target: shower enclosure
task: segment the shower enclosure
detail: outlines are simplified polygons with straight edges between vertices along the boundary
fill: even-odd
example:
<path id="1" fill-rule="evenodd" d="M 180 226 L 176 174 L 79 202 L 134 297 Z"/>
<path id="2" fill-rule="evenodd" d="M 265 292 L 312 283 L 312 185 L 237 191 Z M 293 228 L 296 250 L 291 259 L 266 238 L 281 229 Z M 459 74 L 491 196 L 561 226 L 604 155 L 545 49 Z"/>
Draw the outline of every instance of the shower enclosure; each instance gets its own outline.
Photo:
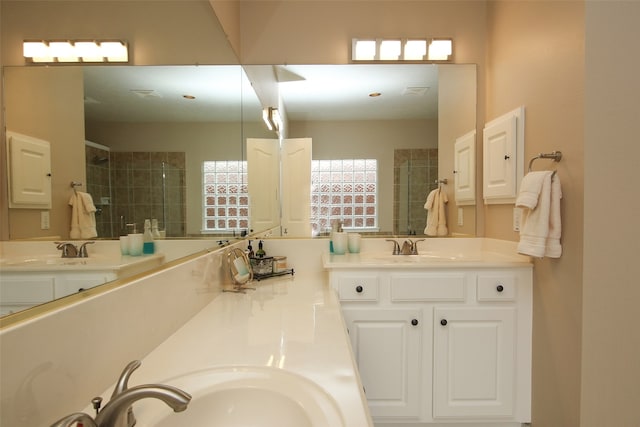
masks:
<path id="1" fill-rule="evenodd" d="M 438 149 L 394 149 L 394 234 L 423 235 L 426 224 L 426 212 L 424 205 L 428 194 L 437 187 L 436 181 L 438 177 Z"/>
<path id="2" fill-rule="evenodd" d="M 131 232 L 133 226 L 128 224 L 135 224 L 138 231 L 142 232 L 145 219 L 158 219 L 159 229 L 165 231 L 167 237 L 184 237 L 186 232 L 185 173 L 185 154 L 181 152 L 110 152 L 106 146 L 99 150 L 94 146 L 86 145 L 87 171 L 87 190 L 93 197 L 97 208 L 96 223 L 99 237 L 112 238 Z"/>

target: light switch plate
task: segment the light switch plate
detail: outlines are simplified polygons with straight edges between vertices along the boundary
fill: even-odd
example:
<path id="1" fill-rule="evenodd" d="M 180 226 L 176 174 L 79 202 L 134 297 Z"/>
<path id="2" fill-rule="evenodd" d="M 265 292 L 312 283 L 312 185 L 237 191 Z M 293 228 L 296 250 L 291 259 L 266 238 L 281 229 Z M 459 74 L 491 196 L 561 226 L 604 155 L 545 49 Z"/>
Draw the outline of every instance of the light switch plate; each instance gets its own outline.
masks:
<path id="1" fill-rule="evenodd" d="M 48 230 L 50 227 L 50 215 L 49 211 L 41 211 L 41 229 L 44 230 Z"/>
<path id="2" fill-rule="evenodd" d="M 518 207 L 514 207 L 513 212 L 513 230 L 517 232 L 519 232 L 521 228 L 522 217 L 523 213 L 523 209 Z"/>

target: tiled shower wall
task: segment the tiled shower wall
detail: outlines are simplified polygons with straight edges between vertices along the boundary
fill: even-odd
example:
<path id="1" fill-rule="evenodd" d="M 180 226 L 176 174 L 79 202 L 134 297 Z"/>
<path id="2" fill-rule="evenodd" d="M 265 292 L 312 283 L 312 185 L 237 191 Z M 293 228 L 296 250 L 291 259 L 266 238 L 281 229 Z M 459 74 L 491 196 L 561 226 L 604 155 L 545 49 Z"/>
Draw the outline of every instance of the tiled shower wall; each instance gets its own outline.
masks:
<path id="1" fill-rule="evenodd" d="M 166 230 L 166 237 L 184 236 L 186 231 L 186 213 L 185 154 L 181 152 L 111 152 L 88 146 L 86 150 L 87 180 L 87 190 L 92 196 L 98 210 L 96 214 L 96 225 L 99 237 L 114 237 L 131 231 L 131 226 L 127 229 L 125 225 L 135 223 L 138 231 L 142 232 L 145 219 L 158 218 L 159 230 Z M 163 163 L 164 165 L 164 187 L 163 184 Z"/>
<path id="2" fill-rule="evenodd" d="M 393 222 L 394 234 L 412 234 L 423 235 L 426 224 L 426 218 L 427 212 L 424 208 L 425 201 L 429 193 L 437 187 L 438 171 L 438 149 L 394 149 L 394 218 Z"/>
<path id="3" fill-rule="evenodd" d="M 114 231 L 119 234 L 124 233 L 123 227 L 127 224 L 136 224 L 138 231 L 142 233 L 145 219 L 158 218 L 159 230 L 166 230 L 166 237 L 184 236 L 186 231 L 186 211 L 185 156 L 184 152 L 112 152 L 111 178 L 112 186 L 112 203 L 114 222 Z M 165 176 L 163 185 L 163 162 Z M 130 226 L 126 231 L 131 231 Z"/>
<path id="4" fill-rule="evenodd" d="M 86 188 L 79 187 L 79 190 L 88 192 L 92 197 L 97 210 L 95 217 L 96 219 L 96 228 L 98 233 L 98 237 L 113 237 L 116 230 L 112 230 L 112 212 L 110 204 L 111 199 L 110 176 L 110 152 L 102 149 L 87 145 L 85 146 L 86 176 L 87 181 Z"/>

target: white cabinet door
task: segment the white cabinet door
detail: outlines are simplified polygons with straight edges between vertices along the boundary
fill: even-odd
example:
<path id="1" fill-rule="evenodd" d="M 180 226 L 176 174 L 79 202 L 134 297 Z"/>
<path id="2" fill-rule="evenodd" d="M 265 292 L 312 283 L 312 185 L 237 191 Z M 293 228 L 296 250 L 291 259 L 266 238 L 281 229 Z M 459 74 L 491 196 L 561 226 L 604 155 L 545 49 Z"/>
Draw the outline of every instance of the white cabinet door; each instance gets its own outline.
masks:
<path id="1" fill-rule="evenodd" d="M 485 124 L 483 132 L 483 197 L 486 203 L 514 203 L 523 174 L 524 160 L 524 106 L 519 108 L 493 120 Z"/>
<path id="2" fill-rule="evenodd" d="M 484 189 L 483 194 L 485 199 L 511 197 L 515 197 L 516 185 L 516 166 L 515 162 L 516 146 L 516 117 L 511 117 L 506 119 L 485 127 L 483 136 L 484 180 Z"/>
<path id="3" fill-rule="evenodd" d="M 455 200 L 458 205 L 470 205 L 475 204 L 475 142 L 476 132 L 474 130 L 456 139 L 454 150 L 455 192 Z"/>
<path id="4" fill-rule="evenodd" d="M 28 136 L 7 131 L 8 148 L 9 190 L 10 194 L 9 207 L 14 208 L 33 208 L 42 209 L 51 207 L 51 158 L 49 142 Z"/>
<path id="5" fill-rule="evenodd" d="M 420 361 L 422 349 L 421 335 L 422 312 L 418 309 L 356 309 L 344 308 L 343 310 L 356 360 L 372 416 L 380 419 L 386 417 L 403 417 L 416 418 L 420 416 L 420 388 L 422 373 Z"/>
<path id="6" fill-rule="evenodd" d="M 433 415 L 434 419 L 451 418 L 505 417 L 513 416 L 514 408 L 516 340 L 516 309 L 511 307 L 495 308 L 439 308 L 434 309 L 434 340 Z"/>

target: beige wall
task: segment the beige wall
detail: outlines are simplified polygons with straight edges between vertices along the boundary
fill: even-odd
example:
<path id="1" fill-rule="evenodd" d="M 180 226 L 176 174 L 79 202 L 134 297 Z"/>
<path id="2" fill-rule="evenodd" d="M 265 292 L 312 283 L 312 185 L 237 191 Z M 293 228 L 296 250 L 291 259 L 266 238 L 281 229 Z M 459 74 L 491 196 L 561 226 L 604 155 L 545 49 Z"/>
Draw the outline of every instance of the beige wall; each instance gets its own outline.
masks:
<path id="1" fill-rule="evenodd" d="M 238 64 L 237 58 L 229 45 L 208 0 L 111 1 L 107 0 L 43 1 L 2 0 L 2 45 L 3 65 L 24 65 L 22 54 L 22 41 L 26 39 L 78 39 L 93 37 L 100 39 L 119 38 L 129 41 L 130 63 L 138 65 L 185 64 Z"/>
<path id="2" fill-rule="evenodd" d="M 582 150 L 584 135 L 584 5 L 580 2 L 521 2 L 501 1 L 488 3 L 488 41 L 486 122 L 521 105 L 525 105 L 525 161 L 539 152 L 562 150 L 564 157 L 557 167 L 562 186 L 563 254 L 560 259 L 535 260 L 534 276 L 533 361 L 533 425 L 548 427 L 570 427 L 579 425 L 580 411 L 582 284 L 583 211 L 584 171 Z M 516 240 L 519 236 L 511 230 L 513 205 L 485 206 L 485 229 L 487 237 Z M 536 163 L 536 168 L 555 167 L 548 161 L 541 160 Z"/>
<path id="3" fill-rule="evenodd" d="M 6 124 L 8 130 L 48 141 L 51 147 L 51 166 L 52 206 L 50 210 L 50 230 L 40 230 L 40 213 L 45 209 L 9 209 L 8 218 L 11 225 L 9 239 L 19 239 L 49 236 L 58 236 L 66 240 L 69 236 L 71 212 L 68 202 L 73 193 L 69 182 L 74 181 L 86 184 L 84 161 L 84 114 L 82 72 L 79 67 L 34 67 L 25 69 L 9 68 L 5 70 L 5 102 L 13 107 L 6 110 Z"/>
<path id="4" fill-rule="evenodd" d="M 640 59 L 637 43 L 640 38 L 640 2 L 586 2 L 585 144 L 585 176 L 583 316 L 581 427 L 640 426 L 640 338 L 638 312 L 640 297 L 640 264 L 638 260 L 640 236 L 638 186 L 639 182 L 640 148 L 637 132 L 640 115 Z"/>

